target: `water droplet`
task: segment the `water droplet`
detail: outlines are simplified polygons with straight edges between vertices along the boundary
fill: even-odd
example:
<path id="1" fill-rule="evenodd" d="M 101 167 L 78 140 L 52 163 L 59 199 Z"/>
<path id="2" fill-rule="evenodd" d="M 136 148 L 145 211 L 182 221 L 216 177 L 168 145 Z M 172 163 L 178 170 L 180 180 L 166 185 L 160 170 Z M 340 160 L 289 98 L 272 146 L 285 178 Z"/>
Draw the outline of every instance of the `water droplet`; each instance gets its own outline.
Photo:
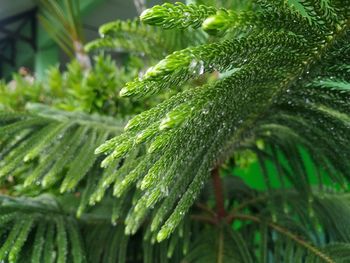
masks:
<path id="1" fill-rule="evenodd" d="M 201 75 L 204 73 L 204 64 L 202 60 L 200 63 L 200 66 L 198 70 L 198 74 Z"/>
<path id="2" fill-rule="evenodd" d="M 204 66 L 204 62 L 202 61 L 192 60 L 189 66 L 189 71 L 193 73 L 194 74 L 202 75 L 203 74 L 205 69 Z"/>
<path id="3" fill-rule="evenodd" d="M 207 109 L 203 109 L 202 112 L 203 114 L 207 115 L 209 112 L 209 110 Z"/>
<path id="4" fill-rule="evenodd" d="M 161 192 L 162 192 L 164 196 L 168 196 L 169 195 L 169 191 L 168 187 L 163 187 L 161 188 Z"/>

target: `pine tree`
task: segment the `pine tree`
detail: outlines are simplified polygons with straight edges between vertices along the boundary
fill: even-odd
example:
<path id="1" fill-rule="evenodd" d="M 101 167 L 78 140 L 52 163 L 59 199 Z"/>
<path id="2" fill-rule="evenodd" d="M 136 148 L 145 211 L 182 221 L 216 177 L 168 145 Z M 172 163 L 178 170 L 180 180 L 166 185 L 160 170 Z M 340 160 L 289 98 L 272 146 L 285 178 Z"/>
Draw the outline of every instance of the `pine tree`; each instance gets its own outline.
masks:
<path id="1" fill-rule="evenodd" d="M 186 5 L 181 3 L 158 5 L 144 11 L 139 20 L 111 22 L 100 27 L 101 38 L 86 45 L 86 51 L 117 50 L 128 51 L 132 57 L 141 57 L 143 66 L 153 65 L 141 75 L 137 74 L 119 92 L 120 96 L 145 102 L 142 112 L 132 117 L 109 111 L 99 104 L 73 112 L 74 105 L 87 105 L 71 91 L 85 93 L 87 75 L 77 74 L 74 67 L 68 68 L 67 88 L 60 99 L 54 100 L 59 72 L 52 70 L 45 96 L 54 99 L 42 101 L 48 105 L 27 103 L 25 111 L 4 109 L 0 114 L 0 176 L 4 194 L 0 196 L 0 231 L 1 237 L 0 258 L 5 262 L 271 262 L 350 262 L 350 198 L 348 187 L 350 176 L 350 105 L 350 0 L 255 0 L 249 1 L 202 1 Z M 264 181 L 266 190 L 257 190 L 247 185 L 243 178 L 235 176 L 236 168 L 256 161 L 262 171 L 254 177 Z M 92 79 L 103 80 L 102 76 L 113 67 L 102 60 L 90 69 Z M 96 89 L 96 100 L 104 101 L 106 97 L 100 96 Z M 130 77 L 126 70 L 117 73 Z M 154 98 L 161 103 L 149 103 Z M 129 109 L 131 115 L 138 112 Z"/>

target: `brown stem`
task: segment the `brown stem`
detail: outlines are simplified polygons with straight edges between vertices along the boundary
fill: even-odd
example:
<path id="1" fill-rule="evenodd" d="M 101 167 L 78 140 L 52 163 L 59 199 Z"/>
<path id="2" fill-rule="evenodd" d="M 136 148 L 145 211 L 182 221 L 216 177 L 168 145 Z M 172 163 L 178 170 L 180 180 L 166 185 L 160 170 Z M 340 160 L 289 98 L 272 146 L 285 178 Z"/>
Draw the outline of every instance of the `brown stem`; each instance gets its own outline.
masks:
<path id="1" fill-rule="evenodd" d="M 88 54 L 85 52 L 84 47 L 81 41 L 82 40 L 75 40 L 73 43 L 74 50 L 76 58 L 78 62 L 85 71 L 87 71 L 91 69 L 91 60 Z"/>
<path id="2" fill-rule="evenodd" d="M 212 170 L 212 176 L 214 192 L 215 196 L 216 206 L 217 215 L 218 219 L 221 219 L 225 217 L 226 216 L 226 212 L 224 206 L 224 198 L 223 194 L 222 181 L 219 174 L 219 168 L 217 167 Z"/>

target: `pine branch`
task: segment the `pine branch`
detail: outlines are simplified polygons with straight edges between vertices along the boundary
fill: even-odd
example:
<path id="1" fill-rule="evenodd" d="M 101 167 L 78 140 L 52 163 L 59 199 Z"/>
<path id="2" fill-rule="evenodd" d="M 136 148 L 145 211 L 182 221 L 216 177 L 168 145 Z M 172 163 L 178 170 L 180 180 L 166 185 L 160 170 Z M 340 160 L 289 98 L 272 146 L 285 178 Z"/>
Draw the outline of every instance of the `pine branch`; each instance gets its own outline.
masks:
<path id="1" fill-rule="evenodd" d="M 0 198 L 5 200 L 0 209 L 0 237 L 0 259 L 14 262 L 29 258 L 33 261 L 114 262 L 140 261 L 142 248 L 144 262 L 180 262 L 268 262 L 344 262 L 349 260 L 350 229 L 347 222 L 350 216 L 349 196 L 339 192 L 347 190 L 350 177 L 350 157 L 349 108 L 350 2 L 337 0 L 327 1 L 305 0 L 296 3 L 297 8 L 287 1 L 258 0 L 250 7 L 239 11 L 198 4 L 164 4 L 145 11 L 141 16 L 142 22 L 161 27 L 156 29 L 136 21 L 116 21 L 100 27 L 101 39 L 88 45 L 87 49 L 112 48 L 147 56 L 147 63 L 165 57 L 121 90 L 120 95 L 140 97 L 170 89 L 174 90 L 162 98 L 163 102 L 131 119 L 122 132 L 123 121 L 96 115 L 55 110 L 37 105 L 24 113 L 0 113 L 0 173 L 3 185 L 11 194 L 34 195 L 46 191 L 62 195 L 64 209 L 54 201 L 43 203 L 35 199 Z M 70 73 L 60 78 L 57 70 L 52 73 L 58 95 L 73 101 L 62 106 L 68 109 L 79 107 L 90 110 L 94 102 L 99 110 L 115 91 L 114 67 L 107 63 L 97 63 L 96 69 L 103 78 L 85 77 L 76 65 L 70 64 Z M 232 175 L 233 164 L 225 172 L 224 163 L 234 153 L 243 159 L 246 153 L 261 169 L 259 175 L 267 188 L 263 194 L 250 188 Z M 68 20 L 63 21 L 65 15 L 57 4 L 47 5 L 47 10 L 55 15 L 49 22 L 60 21 L 64 34 L 56 37 L 68 51 L 67 32 L 79 24 L 75 14 L 78 6 L 66 0 Z M 66 77 L 79 88 L 66 91 L 62 88 Z M 280 189 L 276 191 L 271 181 L 275 176 Z M 312 174 L 316 174 L 318 187 L 311 182 Z M 86 213 L 87 206 L 100 205 Z M 71 191 L 76 197 L 69 199 L 66 193 Z M 326 194 L 330 188 L 336 189 L 333 195 Z M 214 187 L 208 190 L 210 175 Z M 219 170 L 229 174 L 220 178 Z M 81 34 L 78 29 L 74 34 L 75 39 Z M 334 187 L 326 186 L 328 182 L 335 183 Z M 240 223 L 231 227 L 232 220 Z M 79 219 L 74 218 L 70 213 L 76 213 Z M 215 36 L 204 35 L 203 30 Z M 95 92 L 107 92 L 99 96 Z"/>
<path id="2" fill-rule="evenodd" d="M 0 172 L 3 177 L 12 176 L 19 179 L 23 186 L 29 189 L 33 188 L 33 183 L 40 185 L 45 189 L 50 187 L 59 181 L 61 182 L 60 189 L 61 193 L 76 189 L 83 179 L 90 175 L 98 178 L 99 172 L 104 176 L 116 169 L 115 165 L 112 170 L 103 172 L 101 169 L 97 173 L 95 169 L 99 169 L 100 161 L 93 153 L 96 147 L 109 137 L 122 132 L 123 122 L 112 118 L 95 115 L 87 115 L 83 113 L 75 112 L 65 112 L 53 109 L 40 105 L 29 105 L 31 113 L 13 114 L 3 114 L 0 118 L 1 125 L 0 129 L 0 133 L 4 135 L 1 142 L 2 148 L 0 153 L 2 157 Z M 13 134 L 17 133 L 17 139 L 13 141 Z M 88 197 L 90 198 L 91 192 Z"/>
<path id="3" fill-rule="evenodd" d="M 161 6 L 157 5 L 150 9 L 145 10 L 140 16 L 140 19 L 147 24 L 161 26 L 168 29 L 176 27 L 179 28 L 186 28 L 190 26 L 196 28 L 200 26 L 205 18 L 216 12 L 216 9 L 213 7 L 202 5 L 185 5 L 179 2 L 174 5 L 166 3 Z"/>
<path id="4" fill-rule="evenodd" d="M 206 37 L 203 32 L 190 30 L 183 31 L 177 30 L 164 30 L 148 26 L 142 23 L 137 19 L 124 21 L 118 20 L 104 24 L 99 29 L 100 39 L 97 39 L 87 44 L 84 49 L 88 51 L 97 51 L 103 49 L 114 51 L 119 51 L 134 53 L 142 57 L 146 56 L 157 60 L 161 58 L 165 55 L 188 46 L 189 45 L 197 45 L 205 41 Z"/>
<path id="5" fill-rule="evenodd" d="M 121 91 L 121 95 L 143 95 L 156 92 L 164 88 L 184 85 L 186 81 L 210 71 L 229 72 L 227 78 L 221 78 L 206 85 L 182 92 L 149 111 L 145 112 L 129 121 L 123 136 L 109 141 L 97 149 L 97 153 L 110 153 L 103 163 L 107 166 L 116 159 L 123 157 L 136 146 L 146 144 L 148 148 L 147 161 L 125 177 L 124 184 L 129 187 L 133 184 L 139 185 L 144 194 L 133 213 L 135 218 L 142 218 L 146 211 L 137 209 L 148 204 L 155 205 L 167 199 L 167 188 L 174 186 L 181 198 L 177 201 L 172 197 L 171 205 L 178 205 L 165 222 L 158 235 L 158 240 L 162 240 L 170 234 L 181 220 L 181 216 L 187 212 L 208 176 L 208 172 L 216 163 L 220 163 L 229 156 L 232 150 L 257 147 L 253 143 L 262 138 L 269 145 L 274 145 L 290 161 L 288 167 L 292 169 L 293 173 L 284 168 L 280 169 L 281 178 L 286 177 L 309 201 L 313 198 L 309 180 L 297 145 L 303 145 L 314 157 L 315 163 L 320 164 L 327 170 L 341 171 L 342 176 L 330 175 L 331 179 L 344 185 L 344 177 L 348 179 L 347 165 L 338 161 L 330 151 L 317 142 L 315 138 L 330 138 L 331 128 L 323 129 L 322 124 L 313 126 L 311 133 L 307 124 L 313 117 L 330 122 L 329 112 L 342 110 L 340 105 L 327 106 L 327 110 L 313 107 L 300 100 L 301 94 L 295 95 L 294 91 L 306 92 L 305 87 L 317 73 L 322 60 L 333 54 L 333 50 L 346 39 L 349 28 L 349 21 L 346 16 L 347 8 L 338 8 L 336 17 L 326 10 L 332 7 L 310 3 L 320 15 L 320 23 L 311 23 L 295 10 L 283 3 L 260 1 L 257 23 L 246 21 L 252 28 L 237 32 L 237 38 L 189 48 L 171 54 L 151 69 L 139 80 L 129 83 Z M 152 24 L 161 24 L 171 16 L 159 6 L 144 14 L 144 18 Z M 193 167 L 189 181 L 181 180 L 187 189 L 184 195 L 175 183 L 178 173 L 185 167 Z M 335 112 L 333 122 L 342 132 L 338 134 L 339 139 L 346 140 L 344 116 Z M 266 151 L 257 149 L 256 152 L 264 168 Z M 336 151 L 337 156 L 347 156 L 349 149 L 345 144 L 342 149 Z M 281 18 L 278 30 L 272 25 L 277 13 Z M 263 175 L 268 185 L 269 177 L 267 170 L 263 168 Z M 182 4 L 174 7 L 183 17 Z M 203 7 L 191 6 L 193 15 Z M 317 100 L 320 94 L 314 92 L 311 96 Z M 338 144 L 334 141 L 328 141 L 330 147 Z M 292 109 L 297 111 L 298 117 L 292 116 Z M 203 22 L 203 16 L 197 15 L 198 21 Z M 159 226 L 161 219 L 157 218 L 155 226 Z M 274 157 L 274 163 L 279 164 L 278 158 Z M 274 128 L 283 128 L 283 133 Z M 312 28 L 305 34 L 305 28 Z M 131 229 L 136 225 L 130 222 Z M 197 154 L 202 161 L 196 160 Z M 161 178 L 161 184 L 156 185 Z"/>
<path id="6" fill-rule="evenodd" d="M 24 261 L 29 262 L 39 262 L 43 260 L 48 263 L 55 259 L 58 262 L 73 262 L 75 263 L 86 262 L 86 256 L 82 246 L 81 236 L 80 231 L 75 220 L 63 211 L 60 208 L 54 199 L 49 196 L 42 196 L 35 199 L 18 198 L 18 199 L 5 196 L 0 196 L 1 203 L 0 220 L 3 236 L 1 241 L 0 256 L 1 260 L 12 262 Z M 68 260 L 68 255 L 72 255 L 72 258 Z"/>

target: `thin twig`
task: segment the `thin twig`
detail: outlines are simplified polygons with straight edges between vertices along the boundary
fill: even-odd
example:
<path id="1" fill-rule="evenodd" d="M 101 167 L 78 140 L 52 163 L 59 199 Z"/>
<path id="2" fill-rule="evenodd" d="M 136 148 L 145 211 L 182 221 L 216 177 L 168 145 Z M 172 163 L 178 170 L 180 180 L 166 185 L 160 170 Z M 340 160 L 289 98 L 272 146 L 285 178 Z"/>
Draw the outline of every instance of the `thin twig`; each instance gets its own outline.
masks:
<path id="1" fill-rule="evenodd" d="M 200 209 L 204 211 L 213 216 L 216 216 L 216 214 L 211 208 L 206 205 L 202 203 L 196 203 L 195 205 Z"/>
<path id="2" fill-rule="evenodd" d="M 190 218 L 196 221 L 200 221 L 212 224 L 214 225 L 217 224 L 216 220 L 211 217 L 206 216 L 202 215 L 191 215 Z"/>
<path id="3" fill-rule="evenodd" d="M 310 251 L 319 257 L 323 260 L 328 263 L 337 263 L 334 261 L 315 247 L 291 232 L 287 229 L 275 223 L 269 222 L 267 222 L 267 225 L 271 228 L 284 235 L 291 239 L 297 243 Z M 251 221 L 257 223 L 262 223 L 263 221 L 258 217 L 250 215 L 240 214 L 231 214 L 233 215 L 229 215 L 226 219 L 230 220 L 228 219 L 235 220 L 233 219 L 246 220 Z"/>

